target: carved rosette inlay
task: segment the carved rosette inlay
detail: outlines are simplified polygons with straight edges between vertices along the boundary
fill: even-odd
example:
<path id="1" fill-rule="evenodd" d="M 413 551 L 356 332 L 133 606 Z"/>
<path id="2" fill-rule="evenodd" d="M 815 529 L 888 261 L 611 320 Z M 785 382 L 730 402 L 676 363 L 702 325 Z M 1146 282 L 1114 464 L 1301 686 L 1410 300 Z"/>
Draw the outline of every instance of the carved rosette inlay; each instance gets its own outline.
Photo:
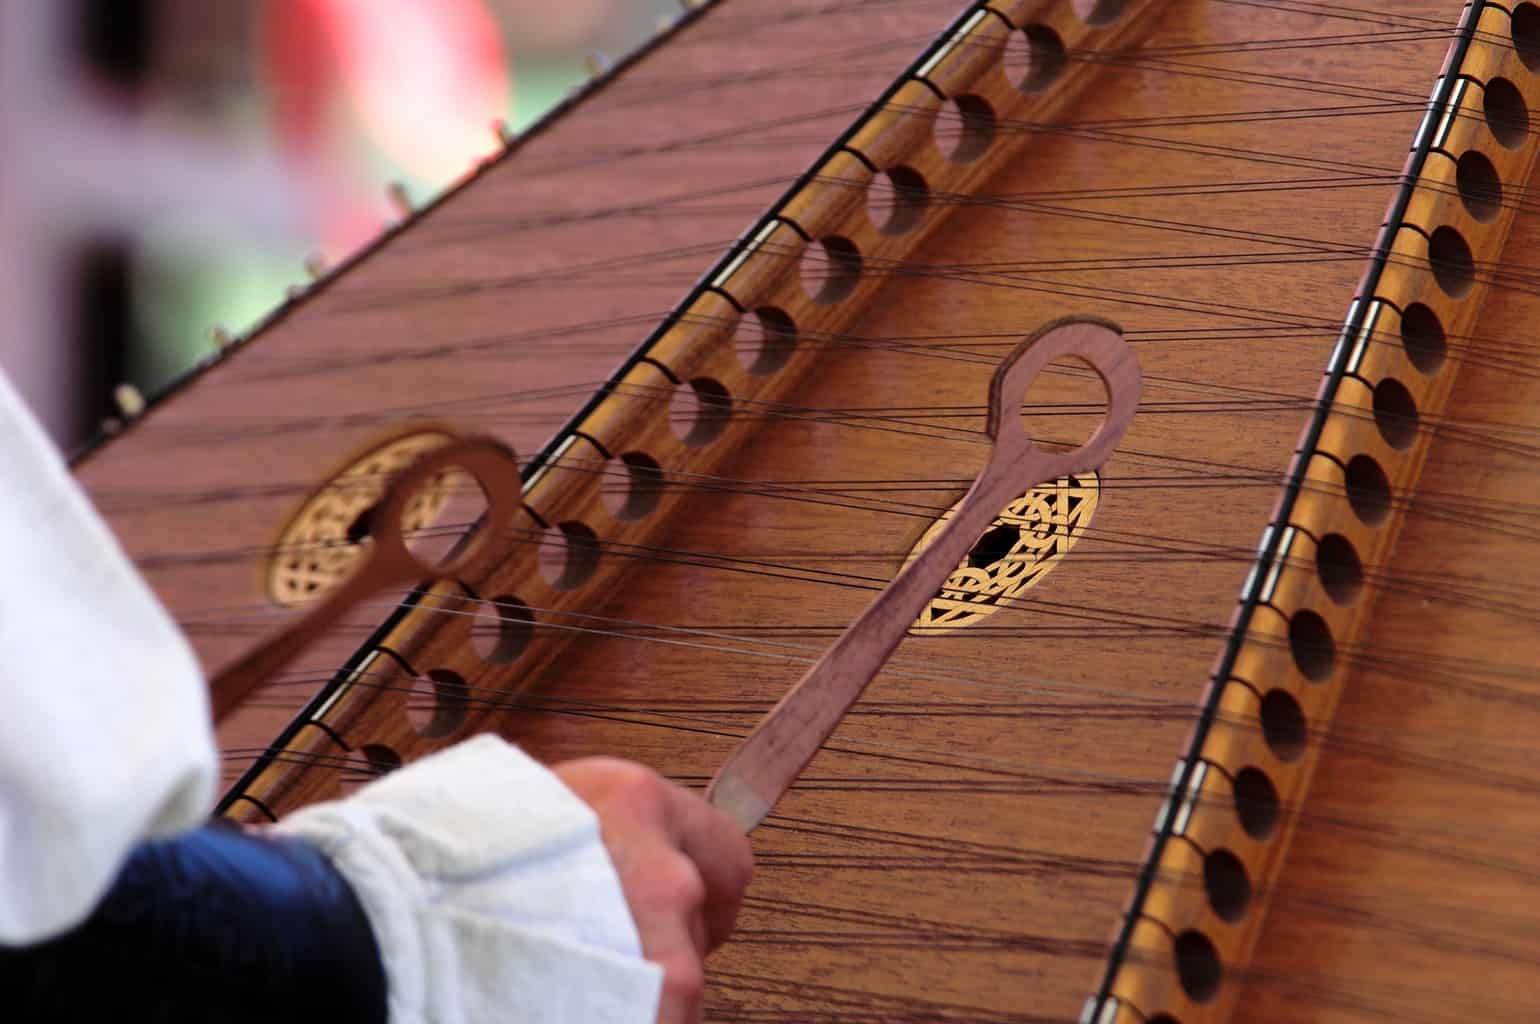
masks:
<path id="1" fill-rule="evenodd" d="M 267 587 L 270 598 L 285 606 L 303 604 L 345 577 L 352 569 L 361 552 L 363 539 L 354 535 L 361 517 L 380 500 L 391 477 L 426 453 L 451 441 L 451 435 L 435 430 L 413 432 L 372 449 L 347 465 L 306 501 L 283 529 L 268 565 Z M 416 493 L 402 518 L 402 530 L 409 535 L 432 525 L 448 501 L 450 488 L 446 485 L 424 487 Z"/>
<path id="2" fill-rule="evenodd" d="M 1098 503 L 1099 479 L 1095 473 L 1066 477 L 1033 489 L 1009 504 L 993 522 L 910 629 L 911 635 L 932 635 L 950 632 L 981 622 L 1000 608 L 1007 606 L 1044 577 L 1066 555 L 1087 529 Z M 926 530 L 906 559 L 906 564 L 917 556 L 957 511 L 955 504 Z"/>

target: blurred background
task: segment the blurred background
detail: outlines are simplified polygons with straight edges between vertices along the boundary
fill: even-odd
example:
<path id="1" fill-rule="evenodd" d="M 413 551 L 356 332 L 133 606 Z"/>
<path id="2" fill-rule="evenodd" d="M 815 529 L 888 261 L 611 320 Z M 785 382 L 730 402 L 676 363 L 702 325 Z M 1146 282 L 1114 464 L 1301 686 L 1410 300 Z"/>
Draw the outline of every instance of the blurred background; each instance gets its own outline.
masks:
<path id="1" fill-rule="evenodd" d="M 307 279 L 307 268 L 334 267 L 402 216 L 401 199 L 421 206 L 503 145 L 533 122 L 608 63 L 641 45 L 681 14 L 681 0 L 0 0 L 0 339 L 0 361 L 65 449 L 74 449 L 141 397 L 152 397 L 213 351 L 217 328 L 240 337 Z"/>

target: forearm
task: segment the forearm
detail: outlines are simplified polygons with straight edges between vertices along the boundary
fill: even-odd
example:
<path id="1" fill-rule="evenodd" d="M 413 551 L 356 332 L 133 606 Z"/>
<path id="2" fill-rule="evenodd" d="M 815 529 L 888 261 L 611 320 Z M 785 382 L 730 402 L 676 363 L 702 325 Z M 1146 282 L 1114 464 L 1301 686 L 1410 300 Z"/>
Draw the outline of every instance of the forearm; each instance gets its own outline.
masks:
<path id="1" fill-rule="evenodd" d="M 218 1020 L 229 1024 L 344 1020 L 361 1024 L 385 1024 L 386 982 L 369 922 L 348 884 L 325 857 L 302 840 L 247 834 L 229 826 L 213 825 L 177 838 L 145 843 L 137 847 L 106 896 L 83 925 L 49 942 L 24 948 L 0 949 L 0 991 L 5 991 L 10 1020 L 59 1022 L 117 1020 L 172 1022 Z"/>
<path id="2" fill-rule="evenodd" d="M 0 562 L 7 584 L 0 592 L 0 786 L 0 944 L 32 944 L 75 928 L 97 904 L 135 842 L 192 828 L 206 817 L 216 779 L 216 762 L 205 687 L 192 651 L 71 478 L 64 464 L 0 372 L 0 466 L 5 500 L 0 502 Z"/>

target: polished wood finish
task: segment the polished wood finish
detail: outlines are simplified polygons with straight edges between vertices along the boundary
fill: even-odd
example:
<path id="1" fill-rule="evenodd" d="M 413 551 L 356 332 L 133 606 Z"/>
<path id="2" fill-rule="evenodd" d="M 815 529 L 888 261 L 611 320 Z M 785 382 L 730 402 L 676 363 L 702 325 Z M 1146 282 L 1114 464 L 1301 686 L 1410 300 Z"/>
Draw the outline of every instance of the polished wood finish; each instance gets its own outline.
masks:
<path id="1" fill-rule="evenodd" d="M 1061 477 L 1091 472 L 1111 455 L 1137 410 L 1141 382 L 1136 359 L 1113 324 L 1089 320 L 1068 320 L 1047 325 L 1007 355 L 991 382 L 985 432 L 991 442 L 989 458 L 944 527 L 895 577 L 735 749 L 707 786 L 706 799 L 748 832 L 760 824 L 821 749 L 957 566 L 965 561 L 1002 508 L 1022 492 Z M 1059 358 L 1072 358 L 1091 367 L 1100 377 L 1108 393 L 1106 416 L 1085 444 L 1067 452 L 1040 449 L 1018 428 L 1025 396 L 1038 374 Z"/>
<path id="2" fill-rule="evenodd" d="M 298 620 L 217 673 L 210 681 L 211 707 L 216 724 L 249 699 L 252 693 L 282 672 L 299 655 L 364 600 L 386 590 L 460 579 L 470 573 L 492 545 L 488 541 L 508 531 L 522 506 L 523 490 L 516 454 L 496 440 L 452 438 L 400 471 L 389 483 L 377 505 L 368 511 L 366 527 L 367 550 L 350 573 L 311 605 Z M 464 472 L 486 498 L 486 510 L 469 536 L 440 560 L 429 562 L 412 550 L 405 523 L 408 510 L 421 494 L 437 486 L 452 471 Z"/>
<path id="3" fill-rule="evenodd" d="M 1323 744 L 1298 741 L 1286 724 L 1297 716 L 1323 736 L 1330 729 L 1340 697 L 1362 659 L 1364 633 L 1374 614 L 1376 591 L 1339 578 L 1355 566 L 1387 564 L 1404 518 L 1398 510 L 1377 508 L 1366 495 L 1354 501 L 1345 472 L 1351 467 L 1384 479 L 1389 494 L 1413 494 L 1436 434 L 1423 423 L 1444 420 L 1461 361 L 1459 353 L 1432 365 L 1406 344 L 1401 311 L 1417 308 L 1430 315 L 1448 337 L 1471 337 L 1492 279 L 1474 269 L 1498 265 L 1518 207 L 1494 202 L 1490 211 L 1452 174 L 1459 160 L 1483 156 L 1502 181 L 1530 181 L 1540 140 L 1529 133 L 1512 145 L 1501 144 L 1483 114 L 1484 83 L 1527 75 L 1507 34 L 1509 15 L 1503 9 L 1467 10 L 1472 45 L 1452 48 L 1440 77 L 1453 84 L 1448 102 L 1430 105 L 1418 134 L 1429 142 L 1426 158 L 1415 146 L 1403 174 L 1412 191 L 1404 212 L 1393 205 L 1375 249 L 1389 254 L 1384 269 L 1369 271 L 1317 396 L 1322 416 L 1316 437 L 1303 438 L 1293 466 L 1307 482 L 1298 500 L 1281 499 L 1271 519 L 1277 547 L 1265 551 L 1248 589 L 1257 607 L 1248 619 L 1235 615 L 1242 638 L 1233 657 L 1221 656 L 1211 682 L 1223 713 L 1188 759 L 1195 766 L 1176 779 L 1166 813 L 1182 820 L 1153 863 L 1154 879 L 1142 912 L 1160 927 L 1143 929 L 1139 944 L 1168 950 L 1165 956 L 1139 957 L 1120 969 L 1110 989 L 1148 1015 L 1163 1011 L 1182 1021 L 1226 1020 L 1242 989 L 1234 983 L 1193 986 L 1168 969 L 1181 943 L 1211 942 L 1217 972 L 1244 974 L 1262 927 L 1264 908 L 1283 866 L 1297 818 L 1289 815 L 1264 833 L 1236 815 L 1233 781 L 1242 771 L 1264 772 L 1284 807 L 1309 807 L 1310 782 Z M 1244 913 L 1192 898 L 1191 877 L 1215 870 L 1213 864 L 1242 865 L 1250 895 Z M 1468 248 L 1473 266 L 1438 271 L 1435 238 Z"/>
<path id="4" fill-rule="evenodd" d="M 956 3 L 834 4 L 730 0 L 695 21 L 150 413 L 80 469 L 128 546 L 183 617 L 230 609 L 196 639 L 207 665 L 227 664 L 273 621 L 254 566 L 294 502 L 343 457 L 406 416 L 464 420 L 534 453 L 571 417 L 593 418 L 533 471 L 505 564 L 426 593 L 289 739 L 282 759 L 251 788 L 246 814 L 343 793 L 374 771 L 484 728 L 498 729 L 546 758 L 620 752 L 698 785 L 863 606 L 985 464 L 983 391 L 1000 354 L 1047 320 L 1087 312 L 1121 322 L 1145 369 L 1145 404 L 1103 475 L 1095 521 L 1050 576 L 982 627 L 908 639 L 755 837 L 761 865 L 739 937 L 715 962 L 709 1020 L 1073 1020 L 1102 974 L 1157 822 L 1183 818 L 1187 842 L 1166 844 L 1101 1021 L 1529 1018 L 1540 1005 L 1535 965 L 1533 591 L 1534 427 L 1532 133 L 1514 109 L 1540 107 L 1530 4 L 1480 11 L 1455 114 L 1442 118 L 1374 296 L 1384 300 L 1367 333 L 1338 337 L 1462 10 L 1434 0 L 1363 10 L 1304 3 L 1020 3 L 947 31 L 969 41 L 896 91 L 841 154 L 824 150 L 956 14 Z M 248 751 L 357 645 L 365 630 L 343 630 L 224 738 Z M 1092 380 L 1065 372 L 1032 390 L 1034 435 L 1065 442 L 1099 415 Z M 1251 572 L 1269 590 L 1228 676 L 1209 679 Z M 1202 775 L 1181 767 L 1182 799 L 1166 794 L 1205 694 L 1220 700 Z M 980 139 L 978 107 L 943 101 L 1006 86 L 1033 102 Z M 1052 64 L 1042 23 L 1072 42 L 1057 83 L 999 73 L 1027 51 Z M 1263 566 L 1255 556 L 1291 462 L 1307 479 Z M 1244 827 L 1259 804 L 1246 767 L 1260 769 L 1280 796 L 1271 829 Z M 1191 974 L 1201 959 L 1172 947 L 1191 928 L 1222 953 L 1217 977 Z M 764 307 L 789 314 L 798 344 L 738 327 Z M 778 391 L 745 392 L 768 362 L 809 359 Z M 696 381 L 720 383 L 732 401 L 678 416 Z M 1447 275 L 1460 264 L 1440 227 L 1457 230 L 1476 260 L 1469 289 Z M 684 294 L 648 356 L 601 384 Z M 569 567 L 598 555 L 588 575 L 540 567 L 563 526 Z M 1328 393 L 1320 374 L 1363 338 L 1362 360 Z M 883 183 L 901 165 L 931 186 L 924 203 Z M 1332 403 L 1314 451 L 1296 451 L 1319 400 Z M 955 188 L 933 185 L 979 159 L 990 171 Z M 882 189 L 902 216 L 907 231 L 881 231 Z M 1383 509 L 1374 500 L 1365 454 L 1387 474 Z M 718 281 L 720 259 L 753 256 Z"/>

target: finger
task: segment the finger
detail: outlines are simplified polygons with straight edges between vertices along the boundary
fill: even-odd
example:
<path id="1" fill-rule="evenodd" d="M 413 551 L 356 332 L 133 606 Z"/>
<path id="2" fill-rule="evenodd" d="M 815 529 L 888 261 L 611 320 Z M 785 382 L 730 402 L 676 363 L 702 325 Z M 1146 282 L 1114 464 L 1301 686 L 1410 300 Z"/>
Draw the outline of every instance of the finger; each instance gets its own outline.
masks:
<path id="1" fill-rule="evenodd" d="M 686 915 L 685 925 L 697 955 L 702 961 L 719 943 L 713 944 L 712 932 L 707 923 L 706 906 L 701 906 Z"/>
<path id="2" fill-rule="evenodd" d="M 574 792 L 600 810 L 601 823 L 612 858 L 625 857 L 632 842 L 649 827 L 656 828 L 694 865 L 705 888 L 705 952 L 718 947 L 730 935 L 753 868 L 752 848 L 736 826 L 694 793 L 673 784 L 641 765 L 603 757 L 577 760 L 557 766 L 556 772 Z M 624 883 L 628 899 L 634 902 L 640 889 L 650 889 L 646 875 L 638 873 L 635 882 Z"/>
<path id="3" fill-rule="evenodd" d="M 657 1019 L 658 1024 L 701 1024 L 704 989 L 704 969 L 699 959 L 692 955 L 687 958 L 662 963 L 664 978 Z"/>
<path id="4" fill-rule="evenodd" d="M 705 890 L 697 868 L 683 854 L 664 842 L 665 837 L 656 833 L 651 840 L 624 847 L 615 861 L 641 941 L 643 956 L 663 968 L 664 980 L 657 1021 L 661 1024 L 696 1024 L 700 1019 L 704 977 L 702 961 L 706 953 L 707 938 L 702 907 Z"/>
<path id="5" fill-rule="evenodd" d="M 701 959 L 708 950 L 709 935 L 704 912 L 707 894 L 704 880 L 693 862 L 669 842 L 660 831 L 633 843 L 618 844 L 612 848 L 612 857 L 642 942 L 644 957 L 657 960 L 679 948 L 691 950 Z"/>
<path id="6" fill-rule="evenodd" d="M 720 946 L 732 932 L 745 892 L 753 873 L 753 853 L 749 841 L 734 822 L 701 799 L 696 793 L 672 786 L 667 811 L 673 838 L 682 853 L 693 862 L 705 886 L 705 920 L 708 952 Z"/>

